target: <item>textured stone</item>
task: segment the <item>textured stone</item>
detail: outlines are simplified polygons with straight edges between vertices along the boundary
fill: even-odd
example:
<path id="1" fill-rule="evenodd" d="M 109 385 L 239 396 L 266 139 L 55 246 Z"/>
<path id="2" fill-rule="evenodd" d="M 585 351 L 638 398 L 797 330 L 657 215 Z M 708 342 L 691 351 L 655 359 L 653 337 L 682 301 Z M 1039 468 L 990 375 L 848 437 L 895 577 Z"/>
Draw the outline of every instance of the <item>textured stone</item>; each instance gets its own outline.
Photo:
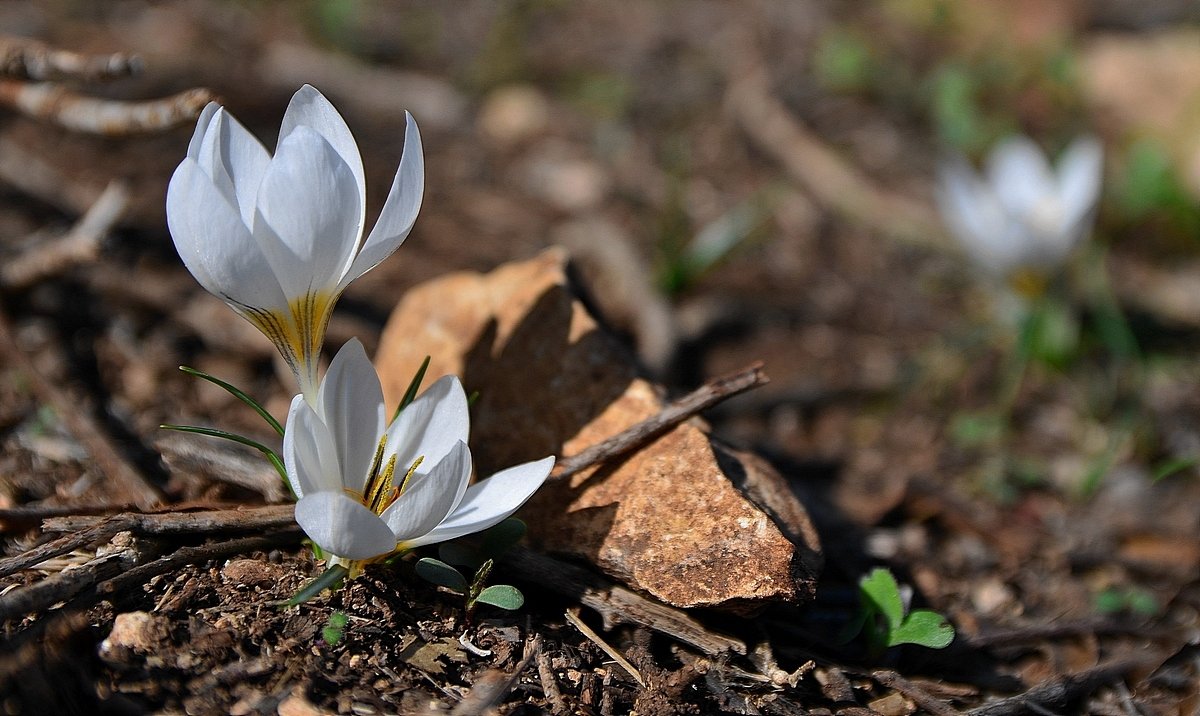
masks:
<path id="1" fill-rule="evenodd" d="M 426 384 L 444 374 L 459 374 L 468 392 L 480 392 L 472 411 L 472 449 L 480 476 L 549 454 L 572 455 L 661 410 L 659 390 L 638 376 L 633 359 L 599 326 L 571 287 L 564 253 L 553 249 L 529 261 L 505 265 L 488 274 L 458 273 L 429 282 L 410 291 L 396 308 L 382 336 L 376 361 L 390 403 L 397 401 L 426 353 L 432 358 Z M 777 473 L 762 459 L 718 447 L 698 424 L 684 423 L 628 457 L 575 475 L 570 481 L 549 481 L 520 513 L 529 524 L 531 544 L 546 551 L 587 559 L 614 577 L 673 605 L 740 607 L 810 596 L 820 560 L 816 537 L 806 514 Z"/>

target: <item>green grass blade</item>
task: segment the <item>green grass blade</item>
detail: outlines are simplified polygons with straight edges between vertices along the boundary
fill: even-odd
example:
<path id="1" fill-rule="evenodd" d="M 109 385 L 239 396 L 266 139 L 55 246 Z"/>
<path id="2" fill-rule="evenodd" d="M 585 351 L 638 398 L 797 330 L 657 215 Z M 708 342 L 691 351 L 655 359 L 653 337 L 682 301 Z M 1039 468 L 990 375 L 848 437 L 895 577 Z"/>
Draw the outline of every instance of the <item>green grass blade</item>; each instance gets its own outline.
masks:
<path id="1" fill-rule="evenodd" d="M 286 484 L 290 485 L 287 479 L 286 469 L 280 455 L 272 449 L 247 437 L 219 429 L 194 426 L 163 424 L 158 427 L 163 429 L 196 434 L 233 441 L 255 449 L 261 452 L 277 471 Z"/>
<path id="2" fill-rule="evenodd" d="M 203 379 L 220 387 L 256 411 L 281 437 L 284 433 L 284 428 L 259 402 L 231 384 L 204 372 L 187 366 L 179 366 L 180 370 L 190 375 Z"/>
<path id="3" fill-rule="evenodd" d="M 403 396 L 392 418 L 392 422 L 397 418 L 404 408 L 406 408 L 415 398 L 419 389 L 431 360 L 431 356 L 427 355 L 412 379 Z"/>
<path id="4" fill-rule="evenodd" d="M 328 567 L 325 571 L 302 588 L 296 595 L 280 604 L 280 606 L 289 607 L 304 603 L 318 596 L 322 591 L 334 587 L 348 576 L 349 572 L 345 566 L 339 564 Z"/>

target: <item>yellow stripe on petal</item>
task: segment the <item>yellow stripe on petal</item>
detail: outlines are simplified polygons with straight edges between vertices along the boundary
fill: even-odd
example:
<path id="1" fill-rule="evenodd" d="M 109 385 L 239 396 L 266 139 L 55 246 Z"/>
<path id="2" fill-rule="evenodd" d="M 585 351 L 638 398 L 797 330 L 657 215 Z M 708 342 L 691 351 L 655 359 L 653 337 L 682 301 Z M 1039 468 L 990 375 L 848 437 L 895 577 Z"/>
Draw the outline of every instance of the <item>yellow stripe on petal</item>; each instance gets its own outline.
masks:
<path id="1" fill-rule="evenodd" d="M 297 379 L 303 394 L 311 400 L 319 386 L 317 373 L 319 356 L 330 316 L 338 296 L 332 291 L 311 292 L 290 301 L 287 312 L 250 306 L 225 297 L 245 318 L 262 332 L 275 346 Z"/>

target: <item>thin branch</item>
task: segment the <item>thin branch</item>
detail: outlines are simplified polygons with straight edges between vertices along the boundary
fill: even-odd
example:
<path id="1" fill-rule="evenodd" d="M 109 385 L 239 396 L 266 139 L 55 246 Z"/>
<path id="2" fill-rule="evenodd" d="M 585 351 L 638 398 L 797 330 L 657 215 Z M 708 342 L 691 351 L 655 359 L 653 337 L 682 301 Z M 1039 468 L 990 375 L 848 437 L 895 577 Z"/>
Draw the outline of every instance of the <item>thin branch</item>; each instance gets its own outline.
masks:
<path id="1" fill-rule="evenodd" d="M 1155 666 L 1158 660 L 1139 657 L 1112 660 L 1082 672 L 1046 681 L 1020 694 L 986 704 L 967 712 L 967 716 L 1013 716 L 1045 710 L 1061 712 L 1082 697 L 1092 693 L 1101 686 L 1124 677 L 1130 672 Z"/>
<path id="2" fill-rule="evenodd" d="M 640 595 L 623 587 L 611 583 L 599 575 L 582 568 L 524 548 L 514 547 L 501 556 L 501 564 L 525 580 L 577 600 L 601 615 L 607 629 L 621 623 L 637 624 L 670 636 L 711 656 L 748 653 L 746 645 L 739 639 L 710 631 L 685 612 Z"/>
<path id="3" fill-rule="evenodd" d="M 106 478 L 124 492 L 131 502 L 145 511 L 164 501 L 159 489 L 147 481 L 133 465 L 123 457 L 86 409 L 43 375 L 28 356 L 18 347 L 3 306 L 0 304 L 0 352 L 7 352 L 11 361 L 28 378 L 32 390 L 42 402 L 50 406 L 77 440 L 81 442 Z"/>
<path id="4" fill-rule="evenodd" d="M 214 92 L 204 88 L 194 88 L 163 98 L 145 101 L 120 101 L 84 96 L 54 83 L 32 83 L 16 80 L 0 79 L 0 104 L 12 107 L 35 119 L 49 122 L 69 130 L 86 133 L 114 136 L 159 132 L 194 121 L 206 104 L 216 98 Z"/>
<path id="5" fill-rule="evenodd" d="M 120 53 L 90 55 L 54 48 L 33 39 L 12 37 L 0 37 L 0 74 L 16 78 L 34 80 L 48 80 L 70 78 L 86 80 L 107 79 L 135 74 L 142 68 L 139 57 Z"/>
<path id="6" fill-rule="evenodd" d="M 542 637 L 539 633 L 525 643 L 522 660 L 509 672 L 498 669 L 491 670 L 476 680 L 467 696 L 460 701 L 451 712 L 451 716 L 478 716 L 488 713 L 493 713 L 493 707 L 500 703 L 515 686 L 520 676 L 528 667 L 535 657 L 541 653 Z"/>
<path id="7" fill-rule="evenodd" d="M 22 554 L 0 560 L 0 578 L 55 557 L 108 540 L 117 533 L 127 531 L 143 535 L 194 534 L 246 531 L 264 531 L 287 527 L 294 524 L 293 505 L 280 505 L 268 507 L 188 513 L 183 512 L 153 513 L 125 513 L 107 516 L 76 515 L 46 519 L 43 528 L 48 532 L 73 532 L 33 548 Z"/>
<path id="8" fill-rule="evenodd" d="M 567 621 L 573 625 L 587 638 L 594 643 L 614 661 L 632 676 L 639 686 L 645 688 L 646 685 L 640 673 L 623 655 L 610 645 L 579 618 L 578 608 L 567 609 L 565 614 Z"/>
<path id="9" fill-rule="evenodd" d="M 42 580 L 0 595 L 0 623 L 29 613 L 44 611 L 56 603 L 66 601 L 99 583 L 112 578 L 130 569 L 142 559 L 141 547 L 130 539 L 119 550 L 99 555 L 81 566 L 64 570 Z"/>
<path id="10" fill-rule="evenodd" d="M 113 181 L 67 234 L 50 242 L 39 245 L 7 261 L 0 269 L 0 284 L 9 289 L 21 289 L 26 288 L 50 276 L 58 274 L 72 267 L 93 260 L 99 253 L 101 242 L 124 213 L 129 197 L 128 190 L 121 181 Z"/>
<path id="11" fill-rule="evenodd" d="M 960 716 L 961 712 L 951 706 L 944 701 L 933 696 L 920 687 L 904 678 L 894 671 L 878 670 L 871 675 L 874 680 L 885 687 L 891 688 L 913 700 L 917 705 L 935 716 Z"/>
<path id="12" fill-rule="evenodd" d="M 673 402 L 658 413 L 613 436 L 591 446 L 577 454 L 560 460 L 552 479 L 564 480 L 593 465 L 605 462 L 630 452 L 644 445 L 663 433 L 708 408 L 736 395 L 769 382 L 761 362 L 756 362 L 739 371 L 713 380 L 685 396 Z"/>

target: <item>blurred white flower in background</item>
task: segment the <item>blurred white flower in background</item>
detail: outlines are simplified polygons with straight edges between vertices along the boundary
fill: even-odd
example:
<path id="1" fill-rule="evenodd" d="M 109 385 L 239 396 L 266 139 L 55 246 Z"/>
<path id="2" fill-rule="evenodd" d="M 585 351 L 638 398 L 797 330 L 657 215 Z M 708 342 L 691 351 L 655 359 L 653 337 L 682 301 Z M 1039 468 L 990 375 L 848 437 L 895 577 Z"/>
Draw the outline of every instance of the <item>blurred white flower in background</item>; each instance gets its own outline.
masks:
<path id="1" fill-rule="evenodd" d="M 294 398 L 286 424 L 283 453 L 288 478 L 297 497 L 296 520 L 308 536 L 331 556 L 329 564 L 346 566 L 353 576 L 364 562 L 423 545 L 445 541 L 489 528 L 511 515 L 543 484 L 554 464 L 553 456 L 516 466 L 469 486 L 473 460 L 466 444 L 469 430 L 468 401 L 457 377 L 443 377 L 406 407 L 390 425 L 386 422 L 381 383 L 360 342 L 351 339 L 335 356 L 312 404 L 299 395 Z"/>
<path id="2" fill-rule="evenodd" d="M 1078 138 L 1065 150 L 1054 171 L 1044 153 L 1028 137 L 1018 136 L 1002 141 L 989 155 L 982 178 L 960 156 L 944 163 L 939 169 L 936 197 L 942 218 L 973 260 L 985 271 L 1036 291 L 1049 273 L 1063 264 L 1073 248 L 1090 232 L 1102 182 L 1103 150 L 1099 141 L 1090 135 Z"/>
<path id="3" fill-rule="evenodd" d="M 185 156 L 170 180 L 166 206 L 169 229 L 184 264 L 204 288 L 220 298 L 272 340 L 297 378 L 303 396 L 315 401 L 319 355 L 332 307 L 348 284 L 381 262 L 400 246 L 413 226 L 421 204 L 424 181 L 422 147 L 416 123 L 407 112 L 403 155 L 380 216 L 369 236 L 363 241 L 366 203 L 365 176 L 359 150 L 345 122 L 332 105 L 313 87 L 306 85 L 295 93 L 284 115 L 274 156 L 220 105 L 210 102 L 201 115 Z"/>

